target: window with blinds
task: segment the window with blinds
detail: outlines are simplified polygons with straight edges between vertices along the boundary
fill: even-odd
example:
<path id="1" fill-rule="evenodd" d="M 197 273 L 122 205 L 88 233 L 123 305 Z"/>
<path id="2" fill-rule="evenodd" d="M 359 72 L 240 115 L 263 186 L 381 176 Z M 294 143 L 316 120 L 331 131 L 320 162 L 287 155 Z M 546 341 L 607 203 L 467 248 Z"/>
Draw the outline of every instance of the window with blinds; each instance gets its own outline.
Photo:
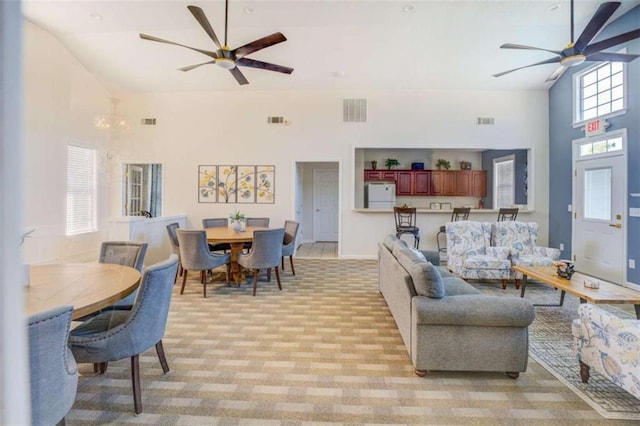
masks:
<path id="1" fill-rule="evenodd" d="M 514 154 L 509 156 L 497 158 L 493 160 L 494 183 L 494 207 L 495 209 L 512 207 L 515 201 L 515 158 Z"/>
<path id="2" fill-rule="evenodd" d="M 86 148 L 70 145 L 68 145 L 67 154 L 67 187 L 66 210 L 66 235 L 74 235 L 96 231 L 96 158 L 95 149 Z"/>

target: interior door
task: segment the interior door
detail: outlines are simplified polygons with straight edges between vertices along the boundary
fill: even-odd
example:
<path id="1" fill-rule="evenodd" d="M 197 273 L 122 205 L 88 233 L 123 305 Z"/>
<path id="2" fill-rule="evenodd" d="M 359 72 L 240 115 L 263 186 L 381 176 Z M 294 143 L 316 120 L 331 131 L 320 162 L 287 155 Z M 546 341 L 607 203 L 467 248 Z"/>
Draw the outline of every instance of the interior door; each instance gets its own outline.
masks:
<path id="1" fill-rule="evenodd" d="M 314 240 L 333 242 L 338 241 L 338 169 L 314 169 L 313 176 L 313 220 Z"/>
<path id="2" fill-rule="evenodd" d="M 583 140 L 577 144 L 574 183 L 574 209 L 573 250 L 576 270 L 620 285 L 624 282 L 625 262 L 625 237 L 626 219 L 625 214 L 626 158 L 622 149 L 622 138 L 610 137 L 595 142 Z M 607 146 L 614 148 L 608 150 Z"/>

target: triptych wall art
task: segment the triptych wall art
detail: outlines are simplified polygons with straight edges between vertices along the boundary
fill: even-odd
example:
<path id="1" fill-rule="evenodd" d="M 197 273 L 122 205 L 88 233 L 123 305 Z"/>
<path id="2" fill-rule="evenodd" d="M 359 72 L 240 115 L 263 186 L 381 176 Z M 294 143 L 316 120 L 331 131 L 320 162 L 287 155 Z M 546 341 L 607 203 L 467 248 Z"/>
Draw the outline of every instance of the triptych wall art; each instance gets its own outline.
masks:
<path id="1" fill-rule="evenodd" d="M 275 202 L 275 165 L 200 165 L 198 169 L 198 202 L 203 203 L 250 203 L 271 204 Z"/>

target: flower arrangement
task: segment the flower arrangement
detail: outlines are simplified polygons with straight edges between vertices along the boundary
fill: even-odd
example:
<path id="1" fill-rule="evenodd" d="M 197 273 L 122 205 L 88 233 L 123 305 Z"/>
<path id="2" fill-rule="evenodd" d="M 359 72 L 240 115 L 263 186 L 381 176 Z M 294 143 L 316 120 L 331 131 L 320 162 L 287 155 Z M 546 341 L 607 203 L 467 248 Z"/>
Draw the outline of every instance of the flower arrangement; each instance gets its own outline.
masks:
<path id="1" fill-rule="evenodd" d="M 567 279 L 571 279 L 574 272 L 574 267 L 573 263 L 567 260 L 553 261 L 553 266 L 555 266 L 557 270 L 557 275 L 563 278 Z"/>
<path id="2" fill-rule="evenodd" d="M 245 215 L 236 210 L 229 217 L 231 223 L 238 222 L 244 222 L 245 220 Z"/>

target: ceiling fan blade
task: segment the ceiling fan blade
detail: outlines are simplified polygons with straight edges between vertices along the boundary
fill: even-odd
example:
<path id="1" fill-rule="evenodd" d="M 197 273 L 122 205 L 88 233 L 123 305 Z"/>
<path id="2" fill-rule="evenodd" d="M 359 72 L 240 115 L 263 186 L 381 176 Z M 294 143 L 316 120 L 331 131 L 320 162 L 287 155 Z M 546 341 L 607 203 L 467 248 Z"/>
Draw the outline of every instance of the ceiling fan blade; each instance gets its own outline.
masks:
<path id="1" fill-rule="evenodd" d="M 244 85 L 249 84 L 248 80 L 246 79 L 240 70 L 236 67 L 233 68 L 229 70 L 234 77 L 240 85 Z"/>
<path id="2" fill-rule="evenodd" d="M 214 64 L 215 62 L 215 60 L 211 60 L 213 61 L 210 61 L 198 64 L 187 66 L 177 69 L 184 72 L 186 72 L 204 65 L 210 64 Z"/>
<path id="3" fill-rule="evenodd" d="M 598 61 L 621 62 L 629 62 L 639 57 L 640 55 L 636 54 L 627 54 L 604 52 L 598 52 L 587 56 L 586 61 Z"/>
<path id="4" fill-rule="evenodd" d="M 287 40 L 285 36 L 282 33 L 278 32 L 259 39 L 237 48 L 232 51 L 238 59 L 249 54 L 263 49 L 279 43 L 283 42 Z"/>
<path id="5" fill-rule="evenodd" d="M 561 65 L 561 66 L 557 68 L 553 73 L 548 76 L 545 82 L 549 82 L 557 80 L 562 74 L 566 71 L 567 67 Z"/>
<path id="6" fill-rule="evenodd" d="M 215 33 L 202 9 L 196 6 L 187 6 L 187 7 L 194 17 L 209 36 L 214 42 L 218 48 L 222 48 L 222 47 Z"/>
<path id="7" fill-rule="evenodd" d="M 500 48 L 511 49 L 515 49 L 534 50 L 538 50 L 545 51 L 559 55 L 561 55 L 561 51 L 552 50 L 541 48 L 523 45 L 507 43 L 502 45 L 501 44 Z"/>
<path id="8" fill-rule="evenodd" d="M 640 38 L 640 28 L 632 31 L 604 40 L 590 44 L 584 49 L 583 53 L 586 57 L 592 54 L 623 43 L 629 41 Z"/>
<path id="9" fill-rule="evenodd" d="M 288 67 L 269 63 L 248 58 L 241 58 L 236 61 L 236 65 L 251 67 L 261 69 L 273 71 L 287 74 L 291 74 L 293 72 L 293 68 Z"/>
<path id="10" fill-rule="evenodd" d="M 214 52 L 195 48 L 177 43 L 156 37 L 140 33 L 139 35 L 141 39 L 152 41 L 169 44 L 178 46 L 193 50 L 206 55 L 215 59 L 217 58 L 217 54 Z"/>
<path id="11" fill-rule="evenodd" d="M 495 77 L 499 77 L 506 74 L 522 69 L 539 65 L 546 64 L 555 63 L 559 63 L 561 59 L 560 57 L 556 58 L 553 58 L 543 61 L 525 66 L 520 67 L 506 71 L 492 75 Z"/>
<path id="12" fill-rule="evenodd" d="M 620 5 L 620 2 L 608 2 L 600 5 L 598 9 L 579 37 L 575 42 L 574 47 L 575 51 L 582 52 L 588 44 L 606 23 Z"/>

